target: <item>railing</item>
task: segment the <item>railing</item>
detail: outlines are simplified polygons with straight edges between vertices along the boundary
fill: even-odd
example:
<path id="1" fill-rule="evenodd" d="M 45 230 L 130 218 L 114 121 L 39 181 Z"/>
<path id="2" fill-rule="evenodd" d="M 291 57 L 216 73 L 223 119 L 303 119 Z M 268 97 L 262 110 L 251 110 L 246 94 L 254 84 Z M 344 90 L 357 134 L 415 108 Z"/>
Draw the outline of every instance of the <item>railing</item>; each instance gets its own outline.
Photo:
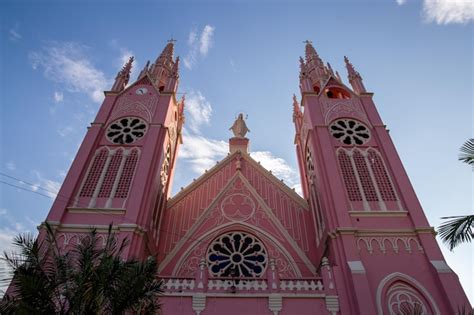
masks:
<path id="1" fill-rule="evenodd" d="M 231 290 L 258 291 L 266 291 L 268 287 L 266 279 L 244 278 L 213 278 L 208 280 L 207 286 L 208 290 Z"/>
<path id="2" fill-rule="evenodd" d="M 194 291 L 195 287 L 195 279 L 193 278 L 177 278 L 165 277 L 161 277 L 165 291 L 177 292 L 188 291 Z"/>
<path id="3" fill-rule="evenodd" d="M 302 292 L 306 291 L 310 292 L 315 291 L 323 291 L 324 287 L 323 286 L 322 280 L 317 278 L 315 279 L 282 279 L 281 278 L 279 288 L 280 286 L 280 291 L 295 291 Z"/>
<path id="4" fill-rule="evenodd" d="M 197 284 L 195 278 L 184 278 L 162 277 L 165 292 L 191 292 L 196 291 L 219 292 L 229 292 L 233 293 L 240 292 L 259 292 L 266 293 L 270 292 L 293 293 L 322 293 L 324 287 L 321 278 L 289 279 L 282 279 L 270 285 L 267 279 L 259 278 L 211 278 L 203 283 Z"/>

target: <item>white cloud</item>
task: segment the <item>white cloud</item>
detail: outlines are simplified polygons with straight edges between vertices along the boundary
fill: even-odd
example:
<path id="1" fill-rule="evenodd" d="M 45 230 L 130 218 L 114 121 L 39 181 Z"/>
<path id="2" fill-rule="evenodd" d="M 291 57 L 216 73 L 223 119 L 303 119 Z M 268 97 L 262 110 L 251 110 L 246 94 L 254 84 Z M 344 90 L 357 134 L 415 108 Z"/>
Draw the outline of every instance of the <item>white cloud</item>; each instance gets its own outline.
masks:
<path id="1" fill-rule="evenodd" d="M 213 42 L 213 36 L 215 28 L 215 27 L 208 25 L 206 25 L 203 30 L 201 34 L 200 43 L 200 51 L 201 55 L 206 56 Z"/>
<path id="2" fill-rule="evenodd" d="M 54 101 L 57 103 L 62 102 L 64 100 L 64 96 L 62 92 L 55 91 L 53 97 L 54 97 Z"/>
<path id="3" fill-rule="evenodd" d="M 103 99 L 103 92 L 109 84 L 107 81 L 103 72 L 94 67 L 86 53 L 89 47 L 73 42 L 49 42 L 39 51 L 32 52 L 28 55 L 34 69 L 42 68 L 44 72 L 45 77 L 55 82 L 65 84 L 66 89 L 71 92 L 80 92 L 85 93 L 95 102 L 101 102 Z"/>
<path id="4" fill-rule="evenodd" d="M 440 25 L 453 24 L 464 24 L 468 23 L 474 19 L 474 2 L 471 0 L 423 0 L 423 16 L 426 22 L 435 22 Z M 406 4 L 406 0 L 395 0 L 400 5 Z"/>
<path id="5" fill-rule="evenodd" d="M 187 54 L 183 59 L 184 64 L 187 69 L 192 69 L 195 64 L 196 64 L 198 56 L 202 58 L 206 57 L 213 43 L 213 36 L 215 29 L 215 27 L 209 25 L 205 25 L 200 35 L 198 41 L 198 33 L 196 29 L 191 30 L 188 36 L 188 42 L 189 50 Z"/>
<path id="6" fill-rule="evenodd" d="M 256 151 L 249 154 L 255 160 L 260 162 L 262 166 L 271 171 L 272 171 L 272 174 L 279 178 L 284 180 L 285 184 L 293 188 L 298 188 L 299 184 L 299 177 L 298 172 L 287 163 L 284 159 L 274 156 L 271 152 L 267 151 Z"/>
<path id="7" fill-rule="evenodd" d="M 197 36 L 196 30 L 191 30 L 188 37 L 188 42 L 187 42 L 189 46 L 191 46 L 196 42 Z"/>
<path id="8" fill-rule="evenodd" d="M 51 180 L 43 177 L 40 172 L 33 170 L 32 172 L 34 173 L 37 178 L 37 182 L 30 186 L 33 191 L 38 191 L 39 189 L 43 190 L 41 192 L 45 194 L 51 198 L 55 198 L 57 195 L 61 186 L 61 183 L 56 181 Z"/>
<path id="9" fill-rule="evenodd" d="M 16 167 L 15 162 L 14 164 L 11 160 L 10 162 L 6 163 L 6 165 L 5 165 L 8 170 L 12 171 L 16 170 Z"/>
<path id="10" fill-rule="evenodd" d="M 471 0 L 424 0 L 423 7 L 423 11 L 425 18 L 428 22 L 435 22 L 438 24 L 449 24 L 454 23 L 461 24 L 465 24 L 473 20 L 474 20 L 474 2 Z"/>
<path id="11" fill-rule="evenodd" d="M 10 29 L 9 32 L 9 39 L 12 41 L 18 41 L 22 39 L 22 35 L 20 34 L 16 28 L 12 29 Z"/>
<path id="12" fill-rule="evenodd" d="M 179 158 L 189 162 L 193 171 L 200 175 L 207 169 L 210 169 L 218 161 L 225 157 L 229 151 L 227 142 L 207 138 L 200 135 L 191 134 L 185 129 L 183 133 L 183 143 L 180 149 L 180 153 Z"/>
<path id="13" fill-rule="evenodd" d="M 64 138 L 69 136 L 70 135 L 74 132 L 74 128 L 71 126 L 68 126 L 61 128 L 57 131 L 60 136 Z"/>
<path id="14" fill-rule="evenodd" d="M 212 113 L 212 109 L 211 105 L 202 94 L 200 91 L 194 92 L 192 89 L 186 98 L 186 106 L 185 106 L 187 121 L 191 130 L 195 133 L 200 133 L 200 127 L 204 124 L 209 124 Z"/>

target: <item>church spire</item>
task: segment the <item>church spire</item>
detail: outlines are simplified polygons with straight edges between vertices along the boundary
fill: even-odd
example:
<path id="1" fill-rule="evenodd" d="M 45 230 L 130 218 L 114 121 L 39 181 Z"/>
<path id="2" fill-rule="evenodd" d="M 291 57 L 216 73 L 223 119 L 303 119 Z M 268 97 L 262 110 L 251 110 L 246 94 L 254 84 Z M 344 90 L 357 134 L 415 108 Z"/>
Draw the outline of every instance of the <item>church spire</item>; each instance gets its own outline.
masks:
<path id="1" fill-rule="evenodd" d="M 366 92 L 365 86 L 363 84 L 361 75 L 357 72 L 352 64 L 349 60 L 347 56 L 344 56 L 344 59 L 348 73 L 348 78 L 350 83 L 353 88 L 354 91 L 359 94 L 365 92 Z"/>
<path id="2" fill-rule="evenodd" d="M 150 62 L 149 59 L 140 73 L 137 80 L 139 80 L 143 78 L 147 73 L 149 69 Z"/>
<path id="3" fill-rule="evenodd" d="M 179 77 L 178 72 L 179 58 L 174 59 L 174 43 L 177 40 L 170 39 L 160 55 L 157 58 L 155 62 L 151 66 L 148 71 L 151 78 L 155 84 L 158 88 L 160 92 L 175 92 L 177 88 L 177 82 Z"/>
<path id="4" fill-rule="evenodd" d="M 305 58 L 304 62 L 300 57 L 300 66 L 301 70 L 300 75 L 301 85 L 302 91 L 319 93 L 319 91 L 331 74 L 330 70 L 325 66 L 322 60 L 319 56 L 316 50 L 313 46 L 311 41 L 307 40 L 303 42 L 307 45 L 305 45 Z"/>
<path id="5" fill-rule="evenodd" d="M 112 91 L 117 92 L 119 92 L 123 90 L 128 83 L 129 82 L 132 65 L 134 60 L 134 58 L 132 55 L 123 67 L 118 73 L 115 79 L 114 86 L 113 84 Z"/>
<path id="6" fill-rule="evenodd" d="M 157 58 L 155 62 L 155 64 L 159 63 L 159 61 L 173 61 L 174 51 L 174 42 L 176 42 L 176 40 L 172 39 L 170 39 L 160 55 Z"/>

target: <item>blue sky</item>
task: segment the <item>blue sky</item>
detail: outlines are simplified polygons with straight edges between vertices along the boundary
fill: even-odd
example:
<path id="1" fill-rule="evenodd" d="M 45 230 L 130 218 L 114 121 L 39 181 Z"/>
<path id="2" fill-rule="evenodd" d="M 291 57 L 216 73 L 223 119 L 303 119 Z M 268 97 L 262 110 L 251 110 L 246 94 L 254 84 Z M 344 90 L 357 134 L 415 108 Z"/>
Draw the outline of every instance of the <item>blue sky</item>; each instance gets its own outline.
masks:
<path id="1" fill-rule="evenodd" d="M 472 173 L 469 167 L 457 161 L 459 146 L 472 135 L 473 73 L 473 5 L 470 1 L 454 3 L 442 0 L 344 1 L 254 1 L 190 1 L 162 2 L 154 1 L 103 1 L 3 1 L 0 5 L 0 116 L 1 122 L 0 169 L 0 184 L 0 249 L 7 248 L 12 236 L 22 231 L 35 231 L 35 226 L 44 219 L 82 139 L 102 100 L 102 90 L 110 88 L 114 77 L 125 59 L 132 54 L 136 57 L 135 76 L 149 58 L 154 60 L 171 36 L 177 40 L 175 53 L 181 57 L 180 93 L 186 93 L 186 129 L 173 190 L 177 191 L 227 154 L 228 129 L 239 112 L 247 113 L 253 156 L 291 186 L 297 188 L 299 182 L 293 142 L 294 130 L 291 119 L 293 93 L 298 94 L 299 56 L 304 53 L 304 39 L 312 40 L 321 57 L 346 79 L 343 56 L 347 54 L 362 76 L 367 89 L 372 92 L 382 118 L 387 125 L 406 169 L 431 224 L 437 227 L 441 217 L 472 212 Z M 472 245 L 460 246 L 451 254 L 441 245 L 449 264 L 458 274 L 473 303 L 474 299 L 472 268 L 474 252 Z"/>

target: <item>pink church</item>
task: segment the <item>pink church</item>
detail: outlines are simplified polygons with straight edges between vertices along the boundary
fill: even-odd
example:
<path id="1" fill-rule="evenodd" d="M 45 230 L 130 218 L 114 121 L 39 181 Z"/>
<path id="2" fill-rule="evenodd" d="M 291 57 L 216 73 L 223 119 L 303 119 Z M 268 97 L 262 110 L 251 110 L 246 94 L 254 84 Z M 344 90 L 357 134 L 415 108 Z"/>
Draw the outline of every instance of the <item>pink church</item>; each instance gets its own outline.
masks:
<path id="1" fill-rule="evenodd" d="M 179 58 L 173 58 L 174 43 L 170 41 L 153 64 L 147 63 L 135 82 L 128 86 L 133 57 L 120 71 L 111 90 L 105 92 L 105 99 L 89 129 L 59 193 L 63 197 L 55 201 L 46 221 L 56 228 L 59 240 L 66 247 L 73 244 L 93 226 L 104 233 L 111 221 L 119 237 L 127 237 L 131 242 L 124 255 L 130 257 L 158 256 L 159 274 L 164 282 L 165 293 L 161 300 L 163 314 L 209 315 L 214 314 L 296 315 L 315 314 L 399 314 L 403 305 L 417 306 L 425 314 L 455 314 L 461 306 L 471 307 L 457 277 L 446 263 L 436 242 L 434 229 L 430 227 L 386 128 L 360 75 L 345 57 L 350 87 L 344 84 L 338 73 L 323 62 L 310 42 L 306 42 L 305 59 L 300 58 L 299 85 L 302 97 L 293 96 L 293 120 L 295 127 L 295 143 L 303 191 L 303 198 L 249 156 L 247 126 L 241 114 L 233 123 L 228 156 L 171 198 L 169 193 L 180 145 L 185 139 L 182 135 L 185 99 L 177 99 L 179 76 Z"/>

